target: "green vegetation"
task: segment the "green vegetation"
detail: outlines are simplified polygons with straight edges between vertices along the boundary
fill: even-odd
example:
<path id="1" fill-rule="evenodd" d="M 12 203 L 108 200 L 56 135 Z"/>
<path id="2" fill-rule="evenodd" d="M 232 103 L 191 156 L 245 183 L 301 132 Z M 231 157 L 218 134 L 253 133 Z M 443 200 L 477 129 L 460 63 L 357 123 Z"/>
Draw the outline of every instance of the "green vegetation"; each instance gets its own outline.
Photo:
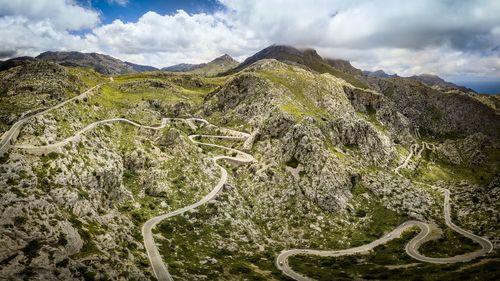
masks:
<path id="1" fill-rule="evenodd" d="M 286 162 L 286 165 L 293 168 L 297 168 L 300 163 L 295 157 L 292 157 L 291 159 Z"/>
<path id="2" fill-rule="evenodd" d="M 448 257 L 467 253 L 475 251 L 480 249 L 480 245 L 475 243 L 471 240 L 455 232 L 451 229 L 443 226 L 443 236 L 436 240 L 432 240 L 423 244 L 418 251 L 425 256 L 434 257 Z"/>
<path id="3" fill-rule="evenodd" d="M 286 279 L 275 267 L 274 262 L 277 255 L 281 250 L 288 248 L 309 248 L 340 249 L 361 245 L 378 238 L 393 228 L 405 219 L 394 212 L 388 210 L 375 200 L 369 200 L 364 187 L 357 184 L 353 191 L 354 196 L 350 203 L 355 207 L 354 213 L 366 212 L 363 216 L 343 216 L 323 211 L 313 204 L 304 203 L 305 198 L 299 196 L 271 206 L 257 202 L 252 190 L 244 186 L 246 176 L 237 169 L 232 169 L 239 190 L 226 190 L 220 194 L 214 202 L 199 207 L 196 211 L 172 218 L 160 224 L 157 232 L 166 238 L 159 241 L 161 243 L 160 252 L 164 253 L 165 260 L 171 273 L 176 276 L 185 277 L 197 274 L 207 275 L 211 279 L 234 279 L 247 278 L 258 280 L 267 280 L 271 278 L 282 280 Z M 286 191 L 287 187 L 275 185 L 264 191 L 278 197 L 281 191 Z M 264 248 L 256 251 L 256 242 L 265 241 L 265 237 L 277 242 L 263 244 Z M 282 245 L 284 237 L 288 239 L 294 238 L 298 240 L 290 245 Z M 318 216 L 322 216 L 320 232 L 310 226 L 319 223 Z M 272 218 L 261 214 L 274 209 Z M 229 245 L 235 242 L 235 250 L 218 244 Z M 252 217 L 243 217 L 241 213 L 253 213 Z M 239 207 L 230 207 L 229 199 Z M 309 206 L 304 211 L 296 212 L 305 205 Z M 241 228 L 241 222 L 247 227 Z M 285 229 L 287 234 L 283 236 Z"/>
<path id="4" fill-rule="evenodd" d="M 277 86 L 285 87 L 292 95 L 287 97 L 283 97 L 283 102 L 280 107 L 282 111 L 289 113 L 298 120 L 305 116 L 310 116 L 321 121 L 321 118 L 329 118 L 330 114 L 325 110 L 314 103 L 312 97 L 319 101 L 321 93 L 318 91 L 308 91 L 314 80 L 309 77 L 303 77 L 301 74 L 294 71 L 293 67 L 289 66 L 285 66 L 283 69 L 270 71 L 269 70 L 261 71 L 258 74 L 262 77 L 267 79 Z"/>
<path id="5" fill-rule="evenodd" d="M 482 185 L 489 184 L 495 175 L 495 170 L 498 170 L 498 167 L 479 166 L 473 167 L 460 166 L 447 164 L 439 161 L 428 161 L 424 159 L 419 162 L 417 169 L 411 172 L 409 176 L 419 181 L 431 183 L 435 183 L 437 181 L 445 181 L 453 183 L 460 183 L 461 181 L 465 181 L 476 184 Z"/>
<path id="6" fill-rule="evenodd" d="M 413 230 L 404 232 L 402 237 L 391 241 L 386 244 L 376 247 L 373 252 L 341 257 L 319 257 L 311 255 L 303 255 L 293 256 L 289 258 L 289 263 L 294 270 L 309 277 L 319 280 L 350 280 L 358 278 L 368 280 L 463 280 L 494 280 L 500 274 L 499 259 L 486 258 L 481 261 L 475 261 L 464 263 L 441 265 L 425 263 L 418 263 L 410 257 L 406 255 L 404 248 L 407 242 L 416 235 L 417 231 Z"/>
<path id="7" fill-rule="evenodd" d="M 374 194 L 369 191 L 362 185 L 358 183 L 354 186 L 352 191 L 353 197 L 350 202 L 354 208 L 354 214 L 362 219 L 366 217 L 369 217 L 369 222 L 365 224 L 366 230 L 362 231 L 353 231 L 351 234 L 351 246 L 359 246 L 370 242 L 381 237 L 398 225 L 409 219 L 408 217 L 402 216 L 397 213 L 386 208 L 378 201 L 368 198 L 377 198 Z"/>
<path id="8" fill-rule="evenodd" d="M 80 79 L 86 85 L 80 90 L 82 90 L 95 86 L 99 84 L 104 83 L 109 81 L 109 78 L 106 77 L 96 72 L 92 69 L 88 68 L 74 67 L 67 67 L 68 72 L 74 75 Z"/>

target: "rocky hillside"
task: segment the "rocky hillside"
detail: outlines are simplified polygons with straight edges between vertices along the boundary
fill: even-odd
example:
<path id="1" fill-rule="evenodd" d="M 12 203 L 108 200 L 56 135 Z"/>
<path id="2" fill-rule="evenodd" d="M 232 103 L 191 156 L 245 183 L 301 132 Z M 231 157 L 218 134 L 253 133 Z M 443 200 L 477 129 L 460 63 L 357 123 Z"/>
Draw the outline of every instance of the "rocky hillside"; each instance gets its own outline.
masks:
<path id="1" fill-rule="evenodd" d="M 363 88 L 368 88 L 367 84 L 348 72 L 344 72 L 341 70 L 346 68 L 335 69 L 331 64 L 335 65 L 335 60 L 326 60 L 319 56 L 315 50 L 311 49 L 300 50 L 291 46 L 281 45 L 272 45 L 262 50 L 251 56 L 239 65 L 233 71 L 239 71 L 256 62 L 263 59 L 275 59 L 282 62 L 302 67 L 320 73 L 329 73 L 340 78 L 341 78 L 355 86 Z M 337 61 L 337 67 L 339 64 Z"/>
<path id="2" fill-rule="evenodd" d="M 189 72 L 206 76 L 214 76 L 221 73 L 225 72 L 237 66 L 239 63 L 230 56 L 225 54 L 207 63 L 197 64 L 179 64 L 168 67 L 162 68 L 162 71 L 177 72 Z"/>
<path id="3" fill-rule="evenodd" d="M 78 94 L 80 90 L 84 89 L 85 84 L 84 81 L 76 71 L 72 72 L 65 68 L 57 64 L 50 62 L 34 60 L 23 60 L 21 65 L 9 68 L 8 70 L 0 71 L 0 132 L 4 131 L 18 119 L 61 102 Z"/>
<path id="4" fill-rule="evenodd" d="M 0 71 L 8 70 L 9 69 L 23 64 L 29 62 L 36 60 L 35 58 L 27 56 L 23 56 L 25 57 L 18 57 L 14 58 L 4 61 L 0 62 Z"/>
<path id="5" fill-rule="evenodd" d="M 178 210 L 204 198 L 221 179 L 222 173 L 212 158 L 222 155 L 238 157 L 236 149 L 251 154 L 256 160 L 246 164 L 224 161 L 216 162 L 227 170 L 227 182 L 215 198 L 193 210 L 162 220 L 153 230 L 154 243 L 174 280 L 289 280 L 276 266 L 276 256 L 285 249 L 345 249 L 366 244 L 384 236 L 406 220 L 420 220 L 431 223 L 434 240 L 424 243 L 420 251 L 430 256 L 453 256 L 478 249 L 478 245 L 445 227 L 442 194 L 429 186 L 450 189 L 454 223 L 492 241 L 497 250 L 499 245 L 500 150 L 497 127 L 500 123 L 494 108 L 479 100 L 471 93 L 444 92 L 410 79 L 363 75 L 345 61 L 323 59 L 313 50 L 303 50 L 282 46 L 271 46 L 249 58 L 228 75 L 210 76 L 164 72 L 118 74 L 111 80 L 97 73 L 43 61 L 16 67 L 0 73 L 9 86 L 4 92 L 12 100 L 45 94 L 43 83 L 24 85 L 35 76 L 52 86 L 50 93 L 68 91 L 77 85 L 102 85 L 84 99 L 76 100 L 28 120 L 11 141 L 12 145 L 0 161 L 0 279 L 69 280 L 155 280 L 143 242 L 142 227 L 150 218 Z M 299 256 L 289 261 L 294 269 L 307 276 L 326 279 L 333 278 L 356 279 L 417 280 L 424 275 L 437 280 L 487 278 L 498 273 L 498 254 L 492 253 L 477 260 L 451 265 L 419 263 L 405 255 L 404 244 L 414 232 L 405 232 L 403 236 L 365 255 L 327 259 L 321 257 Z M 228 128 L 248 133 L 249 137 L 213 138 L 199 135 L 232 136 Z M 193 116 L 203 118 L 208 122 L 184 118 Z M 212 145 L 195 144 L 192 139 Z"/>
<path id="6" fill-rule="evenodd" d="M 444 92 L 425 85 L 419 82 L 404 78 L 384 78 L 370 77 L 368 80 L 374 89 L 382 93 L 389 98 L 394 101 L 399 111 L 406 116 L 416 125 L 420 128 L 423 134 L 439 137 L 462 137 L 476 133 L 481 133 L 489 136 L 497 140 L 500 138 L 500 118 L 495 109 L 480 101 L 479 95 L 472 93 L 467 94 L 460 92 Z"/>
<path id="7" fill-rule="evenodd" d="M 156 68 L 148 66 L 134 64 L 129 62 L 124 62 L 110 56 L 96 53 L 66 52 L 52 52 L 50 51 L 42 53 L 36 57 L 38 59 L 52 61 L 65 66 L 78 67 L 88 67 L 93 69 L 97 72 L 102 74 L 111 75 L 157 70 Z"/>
<path id="8" fill-rule="evenodd" d="M 346 60 L 338 59 L 332 59 L 328 58 L 324 60 L 334 68 L 341 71 L 352 75 L 357 76 L 363 75 L 363 71 L 360 70 L 352 66 L 350 62 Z"/>
<path id="9" fill-rule="evenodd" d="M 392 78 L 399 77 L 397 74 L 393 74 L 393 75 L 388 74 L 382 70 L 378 70 L 374 71 L 363 71 L 363 74 L 368 77 L 385 78 L 394 77 Z"/>

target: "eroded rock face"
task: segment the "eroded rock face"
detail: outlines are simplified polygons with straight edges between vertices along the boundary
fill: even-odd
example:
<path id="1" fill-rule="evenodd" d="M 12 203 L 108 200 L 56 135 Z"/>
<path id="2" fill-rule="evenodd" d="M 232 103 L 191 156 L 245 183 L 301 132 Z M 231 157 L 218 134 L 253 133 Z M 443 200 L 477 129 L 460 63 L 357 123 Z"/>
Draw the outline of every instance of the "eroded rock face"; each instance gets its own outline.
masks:
<path id="1" fill-rule="evenodd" d="M 168 112 L 172 115 L 170 116 L 178 117 L 182 117 L 191 116 L 191 114 L 193 110 L 192 105 L 186 102 L 179 102 L 168 108 Z"/>
<path id="2" fill-rule="evenodd" d="M 330 123 L 331 132 L 330 134 L 333 144 L 337 146 L 357 148 L 367 160 L 373 163 L 387 164 L 394 156 L 394 149 L 390 139 L 386 136 L 380 133 L 368 122 L 361 119 L 349 118 L 340 118 Z"/>
<path id="3" fill-rule="evenodd" d="M 1 163 L 2 177 L 0 187 L 5 191 L 1 196 L 0 211 L 0 239 L 4 242 L 0 243 L 0 260 L 6 261 L 0 272 L 0 276 L 8 276 L 15 279 L 33 275 L 42 280 L 69 279 L 79 279 L 83 274 L 80 269 L 92 268 L 96 278 L 105 276 L 98 271 L 106 272 L 108 278 L 117 278 L 121 272 L 110 268 L 109 263 L 123 263 L 123 269 L 130 271 L 131 276 L 145 278 L 144 272 L 130 259 L 123 259 L 112 253 L 126 244 L 141 247 L 132 235 L 133 225 L 128 217 L 117 210 L 118 205 L 131 198 L 131 194 L 123 185 L 124 162 L 128 163 L 133 168 L 139 168 L 141 161 L 125 161 L 115 148 L 109 146 L 109 139 L 105 134 L 90 141 L 84 136 L 81 147 L 88 147 L 82 151 L 77 144 L 69 145 L 60 153 L 52 153 L 39 157 L 15 153 L 9 156 L 7 163 Z M 84 264 L 82 258 L 92 256 L 93 262 Z M 99 252 L 98 259 L 93 255 Z M 54 125 L 45 123 L 49 128 Z"/>
<path id="4" fill-rule="evenodd" d="M 396 176 L 386 172 L 381 171 L 367 175 L 362 179 L 361 183 L 382 199 L 385 205 L 392 209 L 409 215 L 409 216 L 424 220 L 427 220 L 433 218 L 438 219 L 442 216 L 440 212 L 441 210 L 440 205 L 443 203 L 438 201 L 427 192 L 419 186 L 414 184 L 408 179 Z"/>
<path id="5" fill-rule="evenodd" d="M 396 106 L 393 101 L 383 95 L 373 91 L 348 87 L 344 87 L 344 91 L 356 111 L 367 114 L 382 126 L 388 130 L 390 137 L 395 141 L 393 142 L 408 145 L 415 141 L 411 134 L 411 130 L 415 130 L 416 126 L 409 121 L 404 114 L 397 111 Z"/>
<path id="6" fill-rule="evenodd" d="M 147 159 L 144 150 L 140 149 L 137 149 L 130 152 L 125 155 L 125 165 L 127 169 L 133 172 L 137 172 L 144 169 L 146 164 Z"/>
<path id="7" fill-rule="evenodd" d="M 293 126 L 295 122 L 292 116 L 286 113 L 282 112 L 277 112 L 273 114 L 263 122 L 261 129 L 262 133 L 260 134 L 264 137 L 268 136 L 272 138 L 275 137 L 279 137 L 283 135 Z"/>
<path id="8" fill-rule="evenodd" d="M 402 113 L 414 124 L 420 126 L 421 132 L 431 135 L 443 136 L 456 135 L 464 137 L 465 136 L 477 133 L 481 133 L 497 140 L 500 138 L 500 116 L 496 113 L 495 109 L 486 105 L 469 94 L 450 92 L 443 92 L 424 85 L 416 81 L 402 78 L 371 78 L 370 81 L 373 87 L 393 101 L 396 109 Z"/>
<path id="9" fill-rule="evenodd" d="M 162 134 L 158 141 L 158 144 L 162 146 L 170 146 L 180 142 L 180 133 L 177 129 L 173 128 L 168 128 L 170 129 L 164 129 L 162 130 Z"/>
<path id="10" fill-rule="evenodd" d="M 207 95 L 203 107 L 204 115 L 210 116 L 215 113 L 220 114 L 224 122 L 239 120 L 255 125 L 260 123 L 274 108 L 273 101 L 273 96 L 283 90 L 274 88 L 265 80 L 251 73 L 247 73 L 237 76 L 226 83 L 224 87 Z"/>
<path id="11" fill-rule="evenodd" d="M 454 140 L 446 140 L 442 143 L 436 146 L 435 153 L 437 158 L 440 160 L 450 164 L 470 166 L 475 165 L 482 165 L 486 161 L 488 156 L 484 154 L 484 149 L 493 145 L 491 139 L 483 134 L 479 133 L 468 136 L 464 139 Z"/>
<path id="12" fill-rule="evenodd" d="M 297 184 L 304 194 L 323 208 L 329 210 L 339 210 L 345 207 L 346 202 L 350 196 L 350 190 L 352 186 L 350 179 L 350 174 L 346 168 L 333 158 L 329 154 L 325 149 L 321 131 L 314 124 L 314 119 L 306 117 L 298 124 L 290 128 L 290 129 L 283 138 L 282 154 L 283 160 L 289 165 L 296 166 L 300 165 L 303 169 L 304 176 L 299 179 Z"/>

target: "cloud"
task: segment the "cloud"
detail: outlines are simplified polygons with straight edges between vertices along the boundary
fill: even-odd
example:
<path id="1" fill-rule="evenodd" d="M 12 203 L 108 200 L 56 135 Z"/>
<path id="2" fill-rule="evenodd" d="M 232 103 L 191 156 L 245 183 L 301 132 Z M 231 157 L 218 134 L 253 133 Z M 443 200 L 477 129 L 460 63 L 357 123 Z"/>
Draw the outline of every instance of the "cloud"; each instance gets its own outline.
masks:
<path id="1" fill-rule="evenodd" d="M 77 30 L 85 28 L 91 28 L 95 26 L 99 23 L 99 13 L 90 9 L 84 8 L 69 0 L 39 0 L 35 1 L 29 0 L 18 0 L 14 1 L 10 0 L 0 0 L 0 15 L 3 17 L 17 17 L 21 16 L 33 22 L 49 22 L 56 30 Z"/>
<path id="2" fill-rule="evenodd" d="M 55 49 L 62 50 L 86 50 L 86 48 L 91 48 L 87 42 L 78 36 L 73 35 L 68 32 L 63 30 L 58 30 L 49 20 L 37 21 L 32 21 L 22 16 L 8 16 L 4 17 L 0 17 L 0 33 L 1 43 L 0 52 L 15 51 L 16 55 L 35 55 L 43 51 Z"/>
<path id="3" fill-rule="evenodd" d="M 235 56 L 245 55 L 252 52 L 261 46 L 261 42 L 254 42 L 253 38 L 240 29 L 233 29 L 225 22 L 224 15 L 217 13 L 209 15 L 203 13 L 190 15 L 180 9 L 173 15 L 160 15 L 154 12 L 146 12 L 137 22 L 125 23 L 120 20 L 116 20 L 110 24 L 104 25 L 94 29 L 92 37 L 101 50 L 127 58 L 142 58 L 152 65 L 161 66 L 182 62 L 195 63 L 202 62 L 224 53 L 229 53 Z"/>
<path id="4" fill-rule="evenodd" d="M 36 55 L 42 51 L 51 50 L 80 50 L 93 49 L 82 37 L 71 34 L 72 31 L 96 27 L 99 23 L 99 13 L 90 9 L 83 8 L 71 1 L 57 0 L 40 0 L 36 1 L 22 0 L 11 1 L 7 0 L 0 0 L 0 52 L 13 52 L 17 55 Z"/>
<path id="5" fill-rule="evenodd" d="M 443 75 L 481 75 L 500 78 L 500 67 L 498 63 L 500 54 L 500 1 L 489 0 L 455 1 L 451 0 L 443 1 L 426 0 L 401 2 L 396 0 L 362 1 L 316 0 L 313 5 L 307 1 L 258 0 L 253 1 L 235 0 L 220 0 L 227 8 L 226 16 L 238 29 L 249 29 L 263 42 L 274 42 L 318 49 L 320 54 L 325 56 L 349 59 L 356 65 L 364 69 L 383 69 L 405 75 L 411 75 L 425 72 Z"/>
<path id="6" fill-rule="evenodd" d="M 228 8 L 230 17 L 241 28 L 249 28 L 266 38 L 285 43 L 295 44 L 300 43 L 310 45 L 351 48 L 377 48 L 384 47 L 405 48 L 417 50 L 432 46 L 447 44 L 462 50 L 478 48 L 491 45 L 495 38 L 491 36 L 491 31 L 500 24 L 500 1 L 444 1 L 426 0 L 403 2 L 398 0 L 360 1 L 316 0 L 313 5 L 307 1 L 257 0 L 253 1 L 235 0 L 220 0 Z"/>
<path id="7" fill-rule="evenodd" d="M 127 22 L 116 20 L 108 24 L 100 25 L 99 12 L 80 6 L 71 0 L 0 1 L 0 53 L 33 54 L 50 49 L 95 51 L 108 54 L 124 60 L 160 67 L 182 62 L 195 63 L 206 61 L 224 53 L 228 53 L 240 60 L 273 43 L 316 48 L 322 56 L 349 59 L 355 65 L 364 69 L 381 69 L 406 76 L 426 72 L 444 76 L 457 75 L 500 77 L 500 0 L 474 0 L 468 1 L 448 0 L 439 1 L 431 0 L 408 1 L 386 0 L 373 1 L 367 0 L 350 1 L 330 0 L 303 1 L 299 0 L 218 0 L 224 9 L 208 14 L 202 13 L 189 14 L 181 10 L 164 15 L 151 11 L 144 14 L 137 21 Z M 129 1 L 119 0 L 108 0 L 125 6 Z"/>

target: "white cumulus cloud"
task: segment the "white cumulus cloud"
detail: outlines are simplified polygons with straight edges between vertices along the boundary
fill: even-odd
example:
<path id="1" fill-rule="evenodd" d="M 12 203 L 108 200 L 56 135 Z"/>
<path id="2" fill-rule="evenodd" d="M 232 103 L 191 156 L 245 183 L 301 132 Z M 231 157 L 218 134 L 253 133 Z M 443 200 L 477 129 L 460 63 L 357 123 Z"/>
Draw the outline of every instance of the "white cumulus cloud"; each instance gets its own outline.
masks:
<path id="1" fill-rule="evenodd" d="M 439 1 L 433 0 L 405 1 L 389 0 L 360 0 L 356 1 L 324 0 L 307 1 L 297 0 L 219 0 L 224 9 L 209 14 L 201 13 L 189 14 L 181 10 L 165 15 L 152 11 L 146 13 L 135 21 L 127 22 L 116 20 L 108 24 L 100 24 L 98 11 L 80 6 L 72 0 L 40 0 L 36 1 L 20 0 L 16 1 L 0 0 L 0 56 L 27 54 L 33 55 L 44 50 L 81 50 L 102 52 L 124 60 L 160 67 L 182 62 L 191 63 L 204 62 L 226 52 L 240 60 L 273 43 L 316 48 L 322 56 L 349 59 L 355 65 L 367 70 L 383 69 L 389 72 L 410 75 L 426 72 L 446 76 L 482 76 L 497 80 L 500 76 L 500 0 L 472 0 L 468 1 L 448 0 Z M 127 5 L 127 0 L 108 0 L 119 5 Z"/>

